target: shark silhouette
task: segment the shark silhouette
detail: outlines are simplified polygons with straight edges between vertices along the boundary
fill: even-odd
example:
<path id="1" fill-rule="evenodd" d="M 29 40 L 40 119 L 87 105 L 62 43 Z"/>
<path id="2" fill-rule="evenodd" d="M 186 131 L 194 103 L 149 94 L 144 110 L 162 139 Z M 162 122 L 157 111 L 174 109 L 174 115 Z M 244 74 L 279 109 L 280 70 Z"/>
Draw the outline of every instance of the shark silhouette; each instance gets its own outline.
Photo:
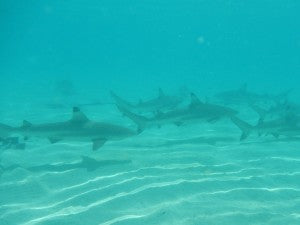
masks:
<path id="1" fill-rule="evenodd" d="M 160 127 L 166 124 L 174 124 L 178 126 L 190 122 L 196 122 L 200 121 L 213 122 L 226 117 L 230 118 L 238 112 L 230 108 L 213 104 L 201 102 L 195 94 L 191 93 L 191 102 L 189 106 L 184 108 L 180 109 L 173 110 L 165 113 L 158 111 L 154 117 L 148 118 L 144 116 L 138 115 L 130 111 L 126 108 L 122 106 L 117 104 L 118 109 L 127 117 L 139 125 L 140 128 L 142 129 L 155 126 Z"/>
<path id="2" fill-rule="evenodd" d="M 34 125 L 27 121 L 24 121 L 22 127 L 12 129 L 11 132 L 18 133 L 26 137 L 35 136 L 35 137 L 48 138 L 51 143 L 56 143 L 63 140 L 70 141 L 74 141 L 93 142 L 93 150 L 96 150 L 103 146 L 105 142 L 110 141 L 119 140 L 139 134 L 139 132 L 121 126 L 108 123 L 100 122 L 94 122 L 88 119 L 86 115 L 80 111 L 79 107 L 73 107 L 73 115 L 71 119 L 65 122 L 49 123 L 44 124 Z"/>

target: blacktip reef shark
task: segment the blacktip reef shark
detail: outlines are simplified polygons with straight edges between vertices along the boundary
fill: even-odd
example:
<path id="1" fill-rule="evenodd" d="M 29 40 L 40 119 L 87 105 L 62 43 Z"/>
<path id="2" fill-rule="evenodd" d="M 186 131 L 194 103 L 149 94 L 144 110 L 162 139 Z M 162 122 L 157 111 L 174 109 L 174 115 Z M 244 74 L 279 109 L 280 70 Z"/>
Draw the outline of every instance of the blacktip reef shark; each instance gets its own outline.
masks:
<path id="1" fill-rule="evenodd" d="M 232 121 L 242 132 L 240 139 L 241 141 L 246 139 L 250 134 L 254 132 L 258 134 L 258 136 L 265 135 L 272 135 L 276 138 L 277 138 L 281 135 L 290 137 L 295 136 L 299 136 L 300 134 L 299 118 L 298 118 L 294 116 L 288 116 L 281 118 L 275 120 L 265 121 L 261 118 L 255 126 L 251 125 L 235 116 L 234 115 L 231 119 Z"/>
<path id="2" fill-rule="evenodd" d="M 202 121 L 210 122 L 212 123 L 222 118 L 226 117 L 230 118 L 238 112 L 230 108 L 208 103 L 201 102 L 195 94 L 191 93 L 191 101 L 190 105 L 184 108 L 171 111 L 165 113 L 158 111 L 154 117 L 148 118 L 144 116 L 138 115 L 130 111 L 126 108 L 121 105 L 116 104 L 118 108 L 123 115 L 127 117 L 139 125 L 142 129 L 155 126 L 160 127 L 167 124 L 174 124 L 180 126 L 189 122 Z"/>
<path id="3" fill-rule="evenodd" d="M 109 123 L 99 122 L 94 122 L 88 119 L 86 115 L 80 111 L 79 107 L 73 107 L 73 115 L 71 119 L 65 122 L 61 122 L 44 124 L 34 125 L 27 121 L 23 121 L 23 126 L 14 130 L 15 132 L 25 136 L 26 138 L 31 136 L 43 138 L 48 138 L 51 143 L 55 143 L 63 140 L 70 141 L 74 141 L 93 142 L 93 151 L 97 150 L 104 145 L 104 143 L 108 141 L 119 140 L 139 134 L 142 130 L 136 131 L 118 125 L 114 125 Z"/>
<path id="4" fill-rule="evenodd" d="M 153 113 L 157 111 L 158 110 L 166 111 L 174 109 L 184 100 L 181 97 L 165 95 L 161 88 L 160 90 L 159 88 L 159 94 L 156 98 L 145 101 L 140 100 L 140 102 L 136 104 L 131 103 L 123 99 L 117 95 L 112 91 L 111 90 L 111 95 L 117 105 L 128 110 L 140 113 Z"/>
<path id="5" fill-rule="evenodd" d="M 261 118 L 265 119 L 266 118 L 274 119 L 275 118 L 282 118 L 286 116 L 287 115 L 292 115 L 290 114 L 299 115 L 300 113 L 300 107 L 295 104 L 294 104 L 290 102 L 287 101 L 283 102 L 279 102 L 274 105 L 273 105 L 268 108 L 267 109 L 256 104 L 250 104 L 250 106 L 260 117 Z"/>
<path id="6" fill-rule="evenodd" d="M 0 140 L 2 140 L 10 136 L 12 132 L 14 129 L 13 127 L 0 123 Z"/>
<path id="7" fill-rule="evenodd" d="M 20 143 L 18 137 L 11 137 L 11 134 L 16 130 L 13 127 L 0 123 L 0 150 L 11 149 L 25 149 L 25 145 L 24 143 Z"/>
<path id="8" fill-rule="evenodd" d="M 247 87 L 247 84 L 244 84 L 243 86 L 236 90 L 232 90 L 221 92 L 215 95 L 215 97 L 221 101 L 226 104 L 247 104 L 251 103 L 252 104 L 260 102 L 274 103 L 275 102 L 285 101 L 287 98 L 291 90 L 289 90 L 277 95 L 264 94 L 260 94 L 253 92 L 249 91 Z"/>

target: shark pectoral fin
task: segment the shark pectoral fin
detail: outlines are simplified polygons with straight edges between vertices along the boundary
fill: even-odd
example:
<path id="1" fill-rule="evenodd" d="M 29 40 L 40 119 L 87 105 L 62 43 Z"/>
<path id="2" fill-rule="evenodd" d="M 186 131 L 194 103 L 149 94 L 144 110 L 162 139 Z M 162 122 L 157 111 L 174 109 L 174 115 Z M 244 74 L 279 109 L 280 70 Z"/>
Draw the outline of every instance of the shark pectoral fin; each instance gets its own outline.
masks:
<path id="1" fill-rule="evenodd" d="M 53 137 L 49 137 L 48 139 L 52 145 L 53 144 L 54 144 L 62 140 L 63 139 Z"/>
<path id="2" fill-rule="evenodd" d="M 279 138 L 279 134 L 277 133 L 272 133 L 272 134 L 277 140 Z"/>
<path id="3" fill-rule="evenodd" d="M 108 139 L 102 139 L 104 138 L 100 139 L 97 139 L 93 140 L 93 151 L 95 151 L 102 147 L 105 143 L 107 140 Z"/>

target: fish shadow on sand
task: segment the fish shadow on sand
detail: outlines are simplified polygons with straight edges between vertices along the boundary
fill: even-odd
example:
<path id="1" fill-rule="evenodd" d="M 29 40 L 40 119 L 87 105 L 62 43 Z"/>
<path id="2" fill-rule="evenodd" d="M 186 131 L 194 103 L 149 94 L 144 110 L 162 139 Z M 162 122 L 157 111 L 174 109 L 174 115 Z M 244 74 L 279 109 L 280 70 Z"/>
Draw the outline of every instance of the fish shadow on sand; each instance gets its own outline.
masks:
<path id="1" fill-rule="evenodd" d="M 9 137 L 7 138 L 0 138 L 0 150 L 14 149 L 17 150 L 24 150 L 25 148 L 25 143 L 22 143 L 20 142 L 18 137 Z"/>
<path id="2" fill-rule="evenodd" d="M 81 160 L 79 162 L 71 163 L 48 164 L 41 165 L 28 167 L 25 168 L 18 164 L 16 164 L 6 167 L 4 167 L 0 165 L 0 170 L 1 170 L 0 174 L 2 174 L 6 172 L 10 172 L 18 168 L 21 168 L 34 173 L 51 172 L 62 172 L 77 169 L 84 169 L 88 172 L 91 172 L 104 167 L 129 164 L 133 161 L 129 160 L 98 160 L 85 156 L 81 156 Z"/>
<path id="3" fill-rule="evenodd" d="M 155 148 L 160 147 L 171 147 L 183 145 L 208 145 L 212 146 L 225 145 L 229 143 L 236 143 L 237 141 L 237 139 L 232 137 L 206 137 L 200 136 L 202 137 L 198 137 L 183 139 L 177 139 L 160 141 L 159 143 L 153 144 L 152 143 L 148 144 L 147 147 L 151 147 Z M 146 145 L 144 142 L 143 144 L 139 145 L 135 145 L 135 147 L 139 147 L 141 146 L 145 147 Z"/>
<path id="4" fill-rule="evenodd" d="M 177 140 L 170 140 L 158 146 L 161 147 L 168 147 L 178 145 L 191 144 L 204 145 L 208 145 L 215 146 L 218 144 L 226 143 L 231 142 L 231 143 L 236 141 L 236 139 L 235 138 L 227 137 L 198 137 L 194 138 L 185 139 Z"/>

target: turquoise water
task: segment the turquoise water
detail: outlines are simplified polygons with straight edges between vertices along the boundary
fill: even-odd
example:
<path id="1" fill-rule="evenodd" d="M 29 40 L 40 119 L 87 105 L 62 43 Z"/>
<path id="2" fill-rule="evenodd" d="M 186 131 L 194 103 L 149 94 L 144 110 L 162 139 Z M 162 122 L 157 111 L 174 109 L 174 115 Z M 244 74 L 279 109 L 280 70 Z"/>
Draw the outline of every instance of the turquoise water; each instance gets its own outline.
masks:
<path id="1" fill-rule="evenodd" d="M 0 5 L 0 179 L 0 225 L 105 224 L 182 224 L 192 225 L 257 224 L 300 224 L 300 99 L 299 85 L 300 81 L 300 2 L 293 0 L 212 1 L 204 0 L 169 1 L 146 0 L 84 1 L 49 1 L 1 0 Z M 152 102 L 147 109 L 139 108 L 138 103 L 153 99 L 160 101 L 159 88 L 163 91 L 162 97 L 172 96 L 162 103 Z M 78 122 L 67 122 L 54 131 L 44 124 L 70 121 L 73 113 Z M 78 114 L 71 112 L 77 106 L 90 121 L 78 120 Z M 91 135 L 88 130 L 95 125 L 92 121 L 103 122 L 96 134 Z M 124 104 L 111 97 L 111 91 L 132 105 Z M 118 133 L 121 128 L 130 129 L 132 135 L 122 136 Z M 93 152 L 93 142 L 106 142 Z M 249 124 L 238 128 L 237 119 Z M 179 119 L 169 117 L 183 111 Z M 134 120 L 125 110 L 140 118 Z M 37 131 L 37 126 L 44 127 L 44 133 Z M 191 93 L 199 97 L 194 101 Z M 9 130 L 3 124 L 11 126 Z"/>

